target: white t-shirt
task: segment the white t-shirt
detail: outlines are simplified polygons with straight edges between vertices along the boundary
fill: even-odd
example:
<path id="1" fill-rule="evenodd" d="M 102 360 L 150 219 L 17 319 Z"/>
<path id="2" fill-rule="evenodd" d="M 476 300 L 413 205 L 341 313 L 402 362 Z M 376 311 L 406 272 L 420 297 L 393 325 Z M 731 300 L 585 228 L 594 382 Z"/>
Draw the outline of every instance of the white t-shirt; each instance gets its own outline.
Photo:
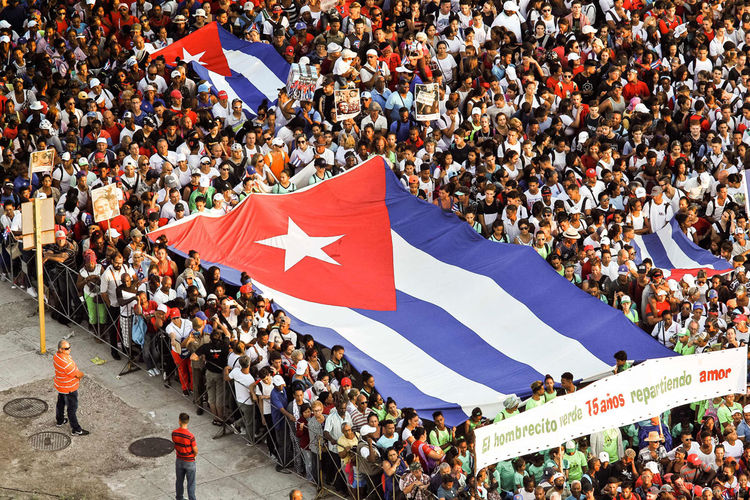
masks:
<path id="1" fill-rule="evenodd" d="M 255 389 L 256 395 L 270 396 L 274 388 L 273 383 L 267 385 L 263 381 L 259 381 Z M 268 399 L 263 399 L 261 404 L 261 408 L 265 416 L 271 413 L 271 407 L 270 398 Z"/>
<path id="2" fill-rule="evenodd" d="M 165 329 L 166 333 L 170 336 L 174 333 L 176 340 L 180 343 L 189 336 L 192 330 L 192 324 L 188 321 L 182 317 L 180 326 L 178 326 L 170 320 L 168 324 Z M 185 349 L 181 349 L 180 353 L 184 355 L 187 350 Z M 172 345 L 171 347 L 173 352 L 179 352 Z"/>
<path id="3" fill-rule="evenodd" d="M 249 405 L 253 404 L 249 388 L 255 381 L 254 377 L 249 373 L 243 373 L 239 364 L 233 368 L 228 375 L 230 379 L 234 381 L 236 402 Z"/>

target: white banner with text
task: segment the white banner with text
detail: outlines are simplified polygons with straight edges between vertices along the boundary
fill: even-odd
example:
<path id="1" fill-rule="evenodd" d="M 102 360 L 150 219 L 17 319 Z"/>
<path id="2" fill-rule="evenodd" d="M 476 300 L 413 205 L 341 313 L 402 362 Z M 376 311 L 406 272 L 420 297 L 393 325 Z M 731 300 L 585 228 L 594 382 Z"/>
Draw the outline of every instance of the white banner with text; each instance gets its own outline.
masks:
<path id="1" fill-rule="evenodd" d="M 574 438 L 652 418 L 669 409 L 692 402 L 733 393 L 744 393 L 746 389 L 747 369 L 747 346 L 739 348 L 693 355 L 672 357 L 648 360 L 616 375 L 611 375 L 573 393 L 555 399 L 505 420 L 475 429 L 477 470 L 500 461 L 555 447 Z"/>

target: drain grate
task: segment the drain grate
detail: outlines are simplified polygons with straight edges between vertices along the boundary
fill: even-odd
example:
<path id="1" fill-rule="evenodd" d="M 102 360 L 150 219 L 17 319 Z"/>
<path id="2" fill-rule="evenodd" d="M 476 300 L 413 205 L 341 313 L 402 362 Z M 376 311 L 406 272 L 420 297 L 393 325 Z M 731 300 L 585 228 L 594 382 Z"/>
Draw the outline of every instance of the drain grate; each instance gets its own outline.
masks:
<path id="1" fill-rule="evenodd" d="M 19 418 L 29 418 L 38 416 L 45 412 L 48 408 L 48 404 L 44 401 L 37 398 L 18 398 L 10 401 L 4 405 L 3 410 L 8 415 Z"/>
<path id="2" fill-rule="evenodd" d="M 150 457 L 152 458 L 164 456 L 170 454 L 174 448 L 172 441 L 164 438 L 156 437 L 150 437 L 137 440 L 131 443 L 128 450 L 134 455 L 141 457 Z"/>
<path id="3" fill-rule="evenodd" d="M 66 434 L 53 431 L 44 431 L 31 435 L 29 438 L 29 443 L 34 449 L 42 451 L 58 451 L 67 448 L 71 443 L 71 438 Z"/>

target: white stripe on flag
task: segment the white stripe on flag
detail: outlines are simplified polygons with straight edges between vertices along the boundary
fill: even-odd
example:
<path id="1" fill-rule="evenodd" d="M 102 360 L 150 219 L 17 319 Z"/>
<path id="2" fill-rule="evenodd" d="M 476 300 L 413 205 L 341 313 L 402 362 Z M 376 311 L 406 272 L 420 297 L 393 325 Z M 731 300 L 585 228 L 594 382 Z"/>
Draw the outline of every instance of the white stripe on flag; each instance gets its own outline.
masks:
<path id="1" fill-rule="evenodd" d="M 674 269 L 691 269 L 703 267 L 700 263 L 693 260 L 687 256 L 677 244 L 672 237 L 672 226 L 670 225 L 656 233 L 664 248 L 667 255 Z"/>
<path id="2" fill-rule="evenodd" d="M 207 70 L 209 78 L 213 86 L 220 91 L 223 90 L 227 92 L 227 98 L 230 103 L 234 101 L 234 99 L 239 99 L 243 104 L 243 108 L 253 114 L 257 114 L 255 110 L 250 107 L 243 99 L 239 97 L 233 89 L 227 82 L 223 75 Z"/>
<path id="3" fill-rule="evenodd" d="M 242 75 L 271 101 L 274 101 L 278 96 L 279 89 L 286 86 L 286 82 L 282 82 L 270 68 L 261 60 L 256 57 L 240 51 L 229 50 L 225 50 L 224 54 L 231 70 Z"/>
<path id="4" fill-rule="evenodd" d="M 427 395 L 461 406 L 466 415 L 470 415 L 473 408 L 479 405 L 485 414 L 494 416 L 500 407 L 500 403 L 505 396 L 491 388 L 469 379 L 434 359 L 427 353 L 387 326 L 360 314 L 349 308 L 315 303 L 302 300 L 275 290 L 261 283 L 254 281 L 265 297 L 272 297 L 276 303 L 301 321 L 313 325 L 333 329 L 354 345 L 366 355 L 387 367 L 399 377 L 415 385 L 418 390 Z"/>
<path id="5" fill-rule="evenodd" d="M 600 374 L 611 369 L 609 365 L 592 354 L 578 341 L 559 333 L 540 319 L 523 303 L 513 297 L 489 277 L 477 274 L 438 260 L 431 255 L 409 244 L 396 231 L 391 231 L 392 236 L 395 285 L 398 290 L 443 309 L 497 350 L 515 361 L 528 365 L 541 374 L 552 373 L 562 373 L 571 369 L 570 360 L 575 359 L 576 373 L 585 376 Z M 493 322 L 487 321 L 487 313 L 496 311 L 502 314 L 502 321 Z M 463 289 L 472 293 L 456 292 L 454 286 L 460 282 Z M 440 276 L 440 280 L 425 280 L 425 276 Z"/>

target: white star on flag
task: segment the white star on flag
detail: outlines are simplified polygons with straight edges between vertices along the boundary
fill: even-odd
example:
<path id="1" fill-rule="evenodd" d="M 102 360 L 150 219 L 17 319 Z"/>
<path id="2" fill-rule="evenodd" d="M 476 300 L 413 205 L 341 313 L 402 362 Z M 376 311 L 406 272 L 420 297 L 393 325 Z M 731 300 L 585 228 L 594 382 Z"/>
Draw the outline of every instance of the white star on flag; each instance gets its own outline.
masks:
<path id="1" fill-rule="evenodd" d="M 202 56 L 207 52 L 205 51 L 201 52 L 195 55 L 190 54 L 183 46 L 182 50 L 183 54 L 182 60 L 187 63 L 192 62 L 197 62 L 197 63 L 205 66 L 207 64 L 201 61 Z"/>
<path id="2" fill-rule="evenodd" d="M 323 251 L 323 248 L 333 243 L 345 235 L 321 237 L 308 236 L 289 216 L 287 234 L 276 236 L 262 240 L 256 241 L 256 243 L 285 250 L 284 271 L 288 270 L 306 257 L 314 258 L 335 265 L 341 265 Z"/>

